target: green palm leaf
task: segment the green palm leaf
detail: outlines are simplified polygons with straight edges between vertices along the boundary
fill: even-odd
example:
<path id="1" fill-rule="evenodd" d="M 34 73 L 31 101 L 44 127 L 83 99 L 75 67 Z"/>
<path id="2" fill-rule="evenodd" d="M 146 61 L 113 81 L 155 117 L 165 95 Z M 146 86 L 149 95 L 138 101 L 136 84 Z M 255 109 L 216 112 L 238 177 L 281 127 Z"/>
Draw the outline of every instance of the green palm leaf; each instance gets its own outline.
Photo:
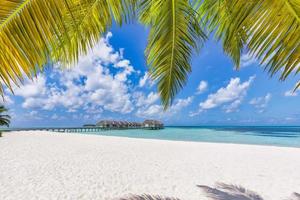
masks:
<path id="1" fill-rule="evenodd" d="M 79 55 L 87 52 L 89 48 L 95 44 L 111 24 L 113 20 L 121 24 L 123 19 L 128 19 L 134 8 L 135 0 L 63 0 L 59 1 L 55 0 L 0 0 L 0 80 L 11 89 L 11 82 L 18 85 L 25 73 L 29 78 L 36 74 L 37 70 L 42 70 L 44 65 L 50 60 L 54 62 L 60 61 L 66 63 L 76 62 Z M 3 93 L 1 86 L 1 93 Z"/>
<path id="2" fill-rule="evenodd" d="M 233 58 L 236 67 L 240 67 L 240 58 L 244 48 L 246 48 L 261 61 L 272 75 L 280 71 L 282 80 L 286 79 L 292 72 L 299 73 L 300 69 L 300 0 L 255 0 L 251 1 L 241 0 L 197 0 L 191 1 L 185 0 L 55 0 L 0 0 L 0 94 L 3 94 L 2 83 L 10 88 L 12 83 L 19 85 L 25 75 L 32 78 L 48 61 L 68 63 L 76 62 L 80 54 L 86 53 L 99 39 L 101 34 L 105 33 L 114 20 L 121 25 L 123 21 L 129 21 L 137 9 L 141 23 L 151 27 L 146 53 L 151 77 L 158 81 L 158 87 L 164 107 L 168 107 L 178 92 L 185 84 L 188 74 L 191 70 L 190 61 L 193 50 L 198 48 L 206 38 L 200 27 L 199 22 L 206 24 L 205 28 L 214 33 L 216 37 L 222 41 L 225 52 Z"/>
<path id="3" fill-rule="evenodd" d="M 10 116 L 6 114 L 2 114 L 2 113 L 6 113 L 8 111 L 2 104 L 0 107 L 0 126 L 6 126 L 8 127 L 10 123 Z"/>
<path id="4" fill-rule="evenodd" d="M 281 73 L 281 79 L 284 80 L 293 72 L 298 73 L 300 69 L 300 0 L 256 0 L 252 1 L 240 0 L 234 0 L 230 1 L 224 0 L 205 0 L 195 6 L 199 13 L 199 19 L 204 21 L 210 31 L 214 31 L 216 37 L 222 41 L 225 52 L 233 58 L 237 68 L 240 66 L 240 55 L 244 48 L 247 48 L 250 52 L 253 55 L 265 65 L 271 75 L 273 75 L 278 72 Z"/>
<path id="5" fill-rule="evenodd" d="M 188 74 L 191 70 L 190 61 L 193 49 L 197 49 L 199 42 L 203 42 L 206 38 L 199 25 L 197 22 L 195 13 L 191 7 L 188 0 L 144 0 L 141 5 L 140 18 L 142 22 L 149 24 L 151 28 L 146 51 L 147 57 L 147 62 L 150 68 L 149 71 L 152 78 L 158 82 L 158 89 L 160 93 L 161 99 L 165 109 L 171 104 L 173 99 L 177 93 L 184 85 Z"/>

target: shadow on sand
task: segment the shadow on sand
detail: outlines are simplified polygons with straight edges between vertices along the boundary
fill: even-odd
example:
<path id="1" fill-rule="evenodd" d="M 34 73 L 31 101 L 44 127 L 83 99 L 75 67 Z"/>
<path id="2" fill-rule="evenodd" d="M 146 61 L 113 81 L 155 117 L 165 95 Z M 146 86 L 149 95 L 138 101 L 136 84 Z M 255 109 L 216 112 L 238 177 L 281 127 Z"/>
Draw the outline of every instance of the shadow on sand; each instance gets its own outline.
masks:
<path id="1" fill-rule="evenodd" d="M 246 189 L 243 187 L 230 184 L 220 183 L 218 183 L 216 187 L 211 187 L 203 185 L 197 185 L 197 187 L 201 188 L 205 193 L 208 198 L 215 200 L 263 200 L 263 198 L 259 195 L 253 191 Z"/>
<path id="2" fill-rule="evenodd" d="M 200 187 L 207 197 L 213 200 L 264 200 L 260 195 L 253 191 L 247 189 L 241 186 L 233 185 L 234 184 L 217 183 L 215 187 L 211 187 L 204 185 L 197 185 L 198 189 Z M 171 197 L 164 197 L 157 195 L 151 195 L 146 194 L 142 195 L 131 195 L 127 197 L 115 199 L 118 200 L 180 200 L 179 198 Z M 291 198 L 287 198 L 286 200 L 300 200 L 300 194 L 295 192 L 296 193 L 293 193 Z"/>
<path id="3" fill-rule="evenodd" d="M 180 200 L 180 199 L 172 197 L 164 197 L 157 195 L 151 195 L 146 194 L 142 195 L 132 195 L 128 197 L 116 199 L 119 200 Z"/>
<path id="4" fill-rule="evenodd" d="M 293 192 L 293 198 L 292 196 L 291 200 L 300 200 L 300 194 L 295 192 L 294 194 Z"/>

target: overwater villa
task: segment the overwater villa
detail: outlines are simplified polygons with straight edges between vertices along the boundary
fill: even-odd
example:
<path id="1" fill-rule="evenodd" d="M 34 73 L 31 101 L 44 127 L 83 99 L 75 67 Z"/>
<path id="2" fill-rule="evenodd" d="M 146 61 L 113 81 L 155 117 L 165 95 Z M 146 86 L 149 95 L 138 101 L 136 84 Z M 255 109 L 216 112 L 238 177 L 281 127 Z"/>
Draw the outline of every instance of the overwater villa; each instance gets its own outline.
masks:
<path id="1" fill-rule="evenodd" d="M 102 120 L 96 123 L 97 128 L 98 127 L 110 129 L 119 129 L 136 128 L 141 128 L 142 124 L 143 123 L 132 122 L 124 121 L 108 120 Z"/>
<path id="2" fill-rule="evenodd" d="M 142 123 L 136 122 L 120 121 L 114 120 L 102 120 L 96 123 L 96 127 L 98 127 L 106 129 L 135 129 L 139 128 L 152 129 L 160 129 L 164 128 L 164 126 L 162 122 L 155 120 L 146 120 Z"/>
<path id="3" fill-rule="evenodd" d="M 164 124 L 160 121 L 156 120 L 145 120 L 143 123 L 143 128 L 148 129 L 162 129 L 164 128 Z"/>

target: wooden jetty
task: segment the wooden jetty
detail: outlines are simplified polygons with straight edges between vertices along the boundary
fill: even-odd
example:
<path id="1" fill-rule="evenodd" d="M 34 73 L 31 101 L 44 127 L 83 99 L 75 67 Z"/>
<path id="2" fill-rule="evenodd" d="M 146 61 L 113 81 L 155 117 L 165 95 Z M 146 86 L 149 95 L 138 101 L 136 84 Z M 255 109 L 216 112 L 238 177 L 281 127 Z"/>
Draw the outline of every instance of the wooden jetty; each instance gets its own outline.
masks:
<path id="1" fill-rule="evenodd" d="M 44 131 L 57 132 L 72 133 L 77 132 L 81 133 L 86 132 L 99 132 L 105 130 L 107 130 L 106 129 L 99 127 L 47 127 L 45 128 L 15 128 L 5 129 L 2 131 Z"/>
<path id="2" fill-rule="evenodd" d="M 94 124 L 88 124 L 84 125 L 81 127 L 56 127 L 34 128 L 18 128 L 2 129 L 2 131 L 48 131 L 53 132 L 74 133 L 96 132 L 98 132 L 108 130 L 113 130 L 134 129 L 148 129 L 152 130 L 163 129 L 164 127 L 163 123 L 159 121 L 155 120 L 146 120 L 142 123 L 136 122 L 118 121 L 114 120 L 102 120 L 97 123 L 98 124 L 92 125 Z"/>

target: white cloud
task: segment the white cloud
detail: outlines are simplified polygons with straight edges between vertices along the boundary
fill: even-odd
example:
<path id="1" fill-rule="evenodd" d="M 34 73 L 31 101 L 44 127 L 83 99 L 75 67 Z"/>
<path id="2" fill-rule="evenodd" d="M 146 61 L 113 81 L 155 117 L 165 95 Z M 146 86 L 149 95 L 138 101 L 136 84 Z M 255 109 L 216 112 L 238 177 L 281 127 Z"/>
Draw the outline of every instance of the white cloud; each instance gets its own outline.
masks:
<path id="1" fill-rule="evenodd" d="M 25 108 L 38 108 L 43 106 L 43 99 L 39 98 L 28 97 L 30 98 L 25 98 L 23 104 L 22 102 L 22 107 Z"/>
<path id="2" fill-rule="evenodd" d="M 158 93 L 150 92 L 147 96 L 143 95 L 145 94 L 141 92 L 137 92 L 135 93 L 134 93 L 135 105 L 138 107 L 146 107 L 153 104 L 154 103 L 159 99 L 159 95 Z"/>
<path id="3" fill-rule="evenodd" d="M 14 102 L 10 96 L 4 94 L 3 99 L 1 96 L 0 99 L 0 104 L 7 106 L 14 104 Z"/>
<path id="4" fill-rule="evenodd" d="M 163 111 L 163 107 L 160 105 L 157 104 L 153 105 L 148 106 L 150 107 L 143 108 L 139 108 L 137 111 L 136 115 L 140 117 L 156 117 L 161 118 L 161 116 L 162 116 L 164 112 Z"/>
<path id="5" fill-rule="evenodd" d="M 150 86 L 151 88 L 154 84 L 154 83 L 151 79 L 148 73 L 149 72 L 145 72 L 144 76 L 140 78 L 139 83 L 139 87 L 141 88 L 145 86 Z"/>
<path id="6" fill-rule="evenodd" d="M 139 80 L 139 87 L 144 87 L 149 77 L 148 78 L 148 73 L 146 72 L 143 77 Z"/>
<path id="7" fill-rule="evenodd" d="M 48 83 L 46 78 L 42 75 L 39 75 L 37 79 L 33 82 L 27 80 L 25 85 L 16 90 L 16 95 L 23 97 L 24 101 L 22 105 L 25 108 L 39 108 L 47 110 L 51 110 L 58 106 L 66 108 L 70 112 L 75 112 L 80 109 L 89 110 L 94 109 L 99 111 L 103 109 L 111 112 L 128 113 L 132 111 L 134 107 L 131 101 L 130 88 L 127 86 L 128 78 L 131 74 L 135 72 L 129 60 L 123 58 L 123 50 L 115 51 L 109 43 L 109 38 L 113 35 L 109 32 L 106 38 L 102 38 L 94 48 L 90 50 L 88 54 L 80 57 L 76 65 L 67 70 L 61 70 L 58 68 L 64 68 L 58 64 L 56 64 L 50 77 L 59 77 L 56 82 Z M 114 70 L 110 70 L 110 68 L 114 68 Z"/>
<path id="8" fill-rule="evenodd" d="M 238 111 L 240 105 L 241 105 L 243 98 L 242 98 L 235 100 L 235 101 L 228 105 L 224 106 L 224 109 L 226 113 L 229 113 Z"/>
<path id="9" fill-rule="evenodd" d="M 200 94 L 206 91 L 208 87 L 208 83 L 207 82 L 202 80 L 203 81 L 200 81 L 199 85 L 198 85 L 196 94 Z"/>
<path id="10" fill-rule="evenodd" d="M 293 97 L 298 96 L 298 92 L 296 91 L 294 92 L 293 90 L 289 90 L 285 92 L 284 95 L 284 96 L 289 97 Z"/>
<path id="11" fill-rule="evenodd" d="M 36 79 L 32 80 L 26 80 L 24 84 L 20 87 L 15 87 L 14 89 L 15 95 L 17 95 L 26 98 L 38 96 L 45 94 L 46 90 L 46 80 L 45 76 L 41 75 L 39 75 Z"/>
<path id="12" fill-rule="evenodd" d="M 59 116 L 57 114 L 53 114 L 51 117 L 51 119 L 55 119 L 53 120 L 59 119 Z"/>
<path id="13" fill-rule="evenodd" d="M 256 108 L 257 108 L 259 113 L 265 112 L 264 111 L 265 109 L 268 105 L 272 97 L 273 96 L 269 93 L 268 93 L 263 97 L 254 98 L 248 103 L 254 106 Z"/>
<path id="14" fill-rule="evenodd" d="M 173 105 L 166 111 L 164 111 L 163 106 L 162 106 L 158 104 L 150 105 L 147 107 L 142 107 L 137 110 L 136 115 L 140 117 L 147 118 L 149 118 L 156 117 L 154 118 L 170 117 L 179 112 L 184 108 L 188 106 L 192 103 L 193 99 L 193 96 L 191 96 L 184 99 L 177 99 Z"/>
<path id="15" fill-rule="evenodd" d="M 175 100 L 174 104 L 165 112 L 159 102 L 159 94 L 155 92 L 151 92 L 146 95 L 144 92 L 138 91 L 139 87 L 153 86 L 153 84 L 147 72 L 140 80 L 138 88 L 135 87 L 131 88 L 129 76 L 136 72 L 130 63 L 130 61 L 123 58 L 123 50 L 115 51 L 109 43 L 109 38 L 113 35 L 109 32 L 106 38 L 102 38 L 98 44 L 85 56 L 80 56 L 77 64 L 67 69 L 60 69 L 64 67 L 57 63 L 48 78 L 40 74 L 34 82 L 27 80 L 22 88 L 17 88 L 16 95 L 24 99 L 22 106 L 27 109 L 35 109 L 54 110 L 64 108 L 65 112 L 69 112 L 73 119 L 78 119 L 89 120 L 99 118 L 104 111 L 114 112 L 124 114 L 129 113 L 135 110 L 135 115 L 143 117 L 160 117 L 164 116 L 169 117 L 180 111 L 187 106 L 193 101 L 193 97 Z M 48 117 L 56 121 L 61 118 L 56 114 L 52 114 Z"/>
<path id="16" fill-rule="evenodd" d="M 22 115 L 21 116 L 22 119 L 26 121 L 29 120 L 41 120 L 46 116 L 44 116 L 37 111 L 31 111 L 27 113 L 25 113 Z M 20 116 L 17 116 L 18 119 Z"/>
<path id="17" fill-rule="evenodd" d="M 284 120 L 290 123 L 292 122 L 296 122 L 300 119 L 293 117 L 289 116 L 291 117 L 285 117 Z"/>
<path id="18" fill-rule="evenodd" d="M 56 114 L 52 114 L 52 116 L 50 118 L 53 120 L 64 120 L 67 118 L 65 116 L 61 115 L 59 115 L 55 113 Z"/>
<path id="19" fill-rule="evenodd" d="M 241 68 L 249 66 L 255 64 L 257 62 L 256 57 L 255 59 L 253 55 L 252 57 L 249 53 L 247 54 L 243 54 L 241 57 L 241 61 L 240 66 Z"/>
<path id="20" fill-rule="evenodd" d="M 178 112 L 184 108 L 188 106 L 193 102 L 193 98 L 195 97 L 191 96 L 185 99 L 177 99 L 179 100 L 175 101 L 175 104 L 171 106 L 170 111 L 171 112 L 175 113 Z"/>
<path id="21" fill-rule="evenodd" d="M 199 105 L 201 109 L 206 110 L 214 108 L 226 103 L 232 102 L 246 95 L 248 89 L 254 78 L 253 76 L 249 78 L 249 80 L 242 83 L 240 82 L 240 78 L 233 78 L 231 79 L 229 84 L 224 88 L 220 88 L 216 93 L 212 94 L 209 95 L 206 101 L 200 103 Z"/>
<path id="22" fill-rule="evenodd" d="M 225 105 L 225 111 L 227 112 L 231 112 L 234 110 L 232 109 L 237 109 L 244 97 L 246 95 L 249 88 L 255 77 L 256 76 L 251 76 L 248 81 L 241 83 L 240 78 L 232 78 L 227 86 L 221 88 L 215 93 L 208 95 L 208 98 L 204 101 L 199 103 L 199 110 L 195 112 L 191 112 L 190 115 L 191 117 L 197 115 L 206 110 L 212 109 L 228 103 L 232 105 Z"/>

